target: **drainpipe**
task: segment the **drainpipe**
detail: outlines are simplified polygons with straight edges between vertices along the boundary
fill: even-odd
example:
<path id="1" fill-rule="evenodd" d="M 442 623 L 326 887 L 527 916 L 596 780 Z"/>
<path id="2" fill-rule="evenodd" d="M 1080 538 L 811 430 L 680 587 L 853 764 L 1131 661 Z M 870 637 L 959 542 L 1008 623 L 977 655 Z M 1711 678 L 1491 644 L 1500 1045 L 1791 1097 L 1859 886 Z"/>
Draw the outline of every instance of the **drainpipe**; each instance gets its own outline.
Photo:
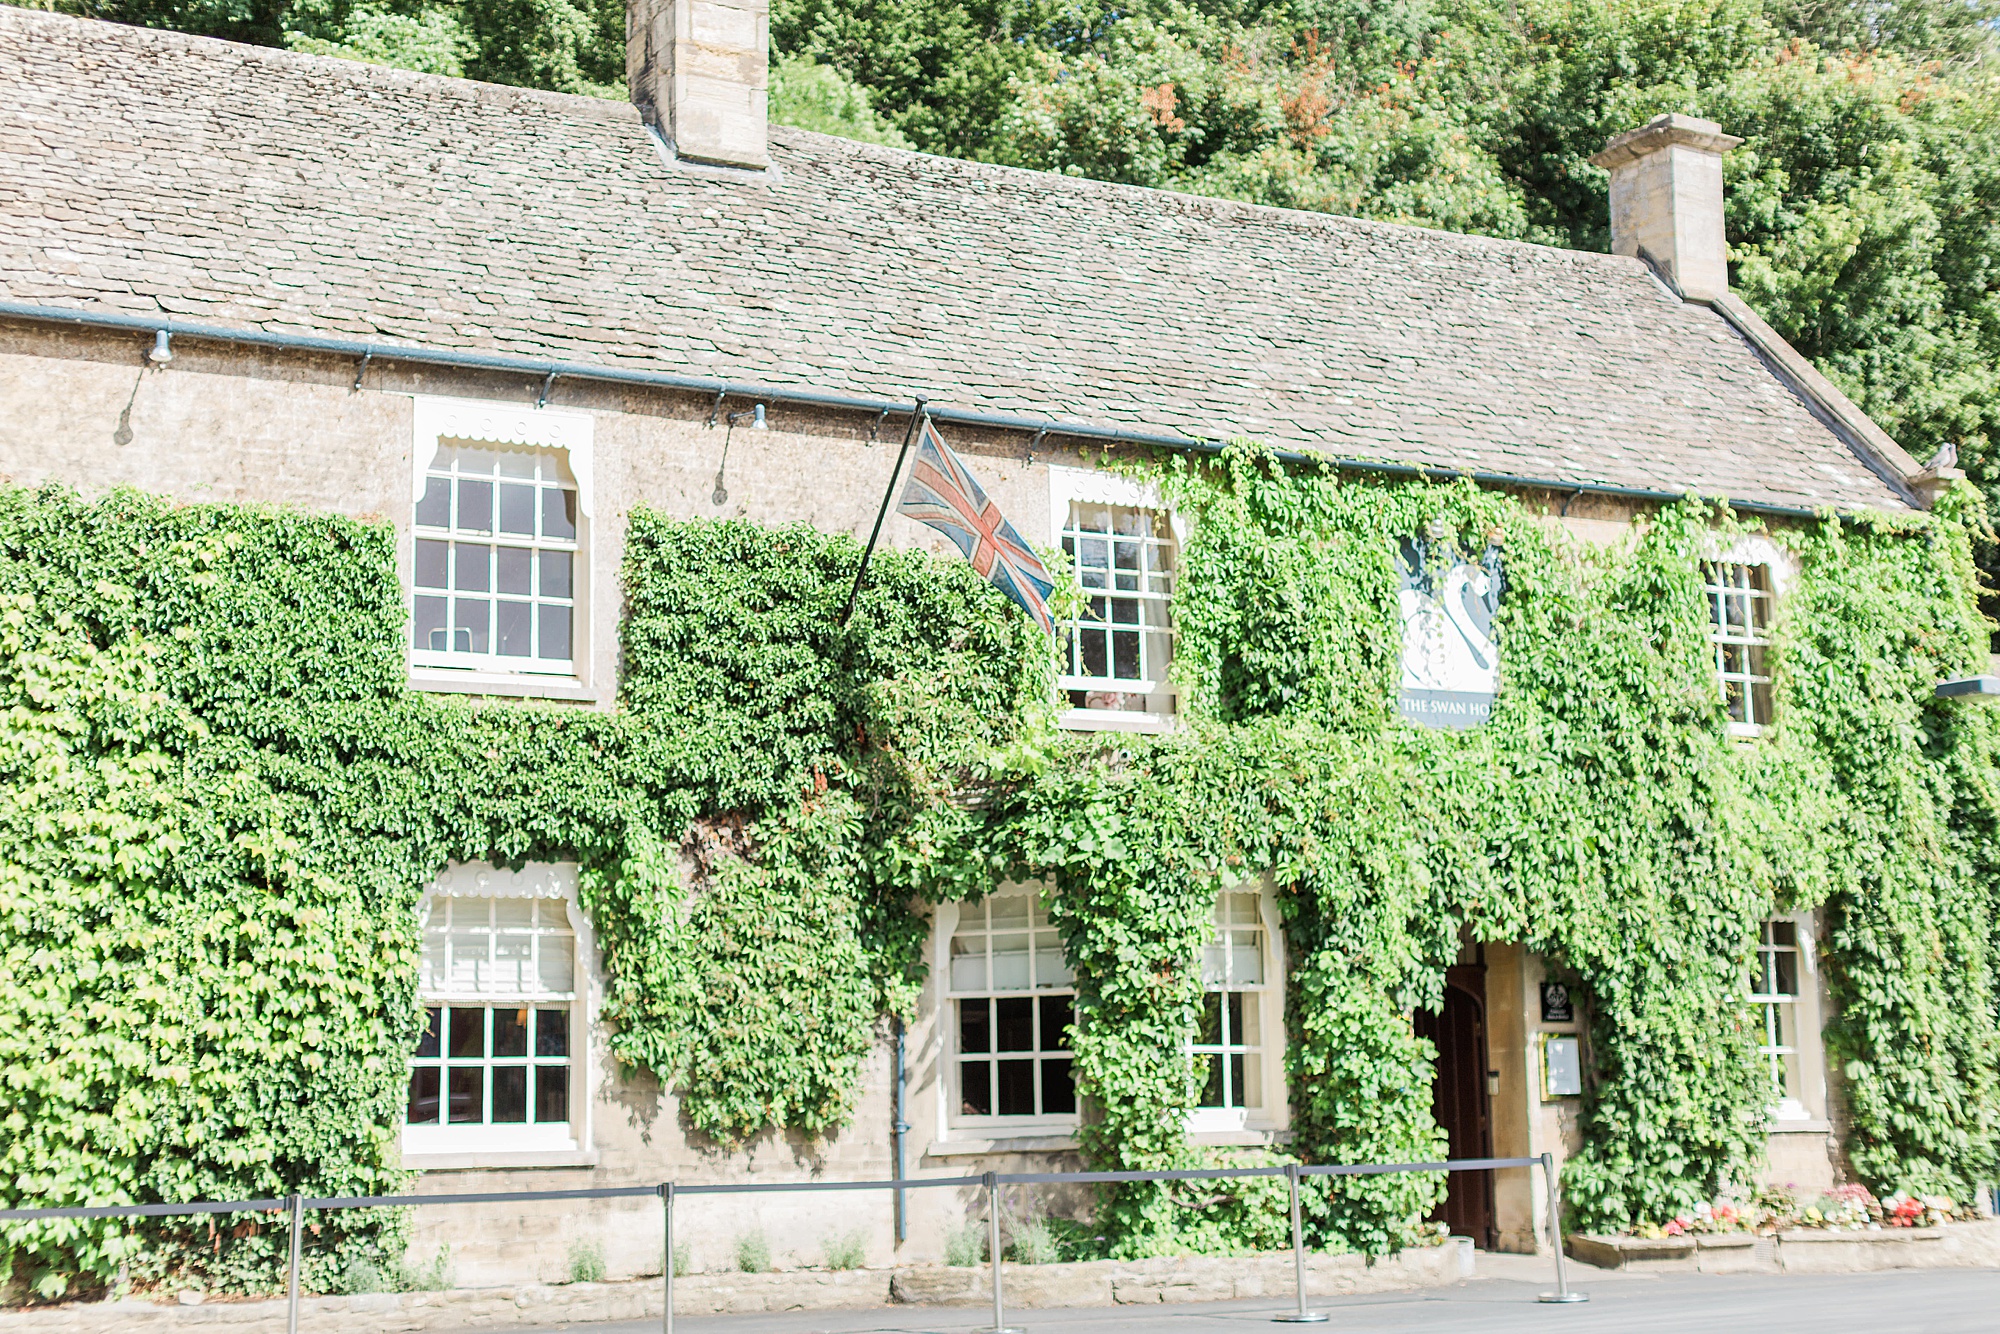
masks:
<path id="1" fill-rule="evenodd" d="M 905 1177 L 905 1140 L 910 1127 L 906 1118 L 906 1043 L 903 1020 L 899 1017 L 894 1020 L 894 1069 L 895 1091 L 894 1121 L 892 1125 L 894 1148 L 893 1178 L 900 1183 Z M 907 1240 L 907 1211 L 906 1190 L 899 1187 L 894 1192 L 894 1221 L 895 1241 L 899 1246 Z"/>

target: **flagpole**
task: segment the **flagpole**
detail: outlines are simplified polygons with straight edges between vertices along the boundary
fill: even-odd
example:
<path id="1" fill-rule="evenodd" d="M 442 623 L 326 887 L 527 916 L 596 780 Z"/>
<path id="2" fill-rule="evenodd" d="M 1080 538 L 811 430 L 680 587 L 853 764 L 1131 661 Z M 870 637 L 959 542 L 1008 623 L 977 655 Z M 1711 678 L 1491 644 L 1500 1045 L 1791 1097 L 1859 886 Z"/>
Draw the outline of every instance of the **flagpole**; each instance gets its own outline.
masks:
<path id="1" fill-rule="evenodd" d="M 884 495 L 845 607 L 838 623 L 842 628 L 846 625 L 853 610 L 889 507 L 893 498 L 905 459 L 919 427 L 926 414 L 927 399 L 920 397 L 914 400 L 915 406 L 890 479 Z"/>

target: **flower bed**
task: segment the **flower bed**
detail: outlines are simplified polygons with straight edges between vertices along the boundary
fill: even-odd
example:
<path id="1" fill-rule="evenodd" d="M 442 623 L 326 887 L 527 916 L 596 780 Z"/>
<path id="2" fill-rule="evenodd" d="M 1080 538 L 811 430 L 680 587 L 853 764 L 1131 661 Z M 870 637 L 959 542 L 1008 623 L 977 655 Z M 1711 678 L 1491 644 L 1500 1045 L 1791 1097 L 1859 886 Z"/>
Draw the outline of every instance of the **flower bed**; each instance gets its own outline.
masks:
<path id="1" fill-rule="evenodd" d="M 1900 1191 L 1880 1200 L 1862 1185 L 1840 1185 L 1825 1193 L 1803 1193 L 1792 1187 L 1764 1187 L 1745 1200 L 1724 1199 L 1699 1204 L 1664 1223 L 1639 1223 L 1619 1235 L 1651 1240 L 1676 1237 L 1746 1233 L 1768 1235 L 1805 1230 L 1862 1232 L 1896 1228 L 1934 1227 L 1978 1218 L 1976 1210 L 1942 1195 L 1913 1196 Z"/>

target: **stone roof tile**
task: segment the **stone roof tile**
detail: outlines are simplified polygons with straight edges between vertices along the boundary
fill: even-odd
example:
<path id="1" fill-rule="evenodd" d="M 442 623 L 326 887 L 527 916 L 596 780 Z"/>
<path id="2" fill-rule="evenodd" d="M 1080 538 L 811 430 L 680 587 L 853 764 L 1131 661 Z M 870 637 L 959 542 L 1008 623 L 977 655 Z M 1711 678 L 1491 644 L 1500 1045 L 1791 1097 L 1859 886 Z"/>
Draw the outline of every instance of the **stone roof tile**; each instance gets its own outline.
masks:
<path id="1" fill-rule="evenodd" d="M 1903 502 L 1717 312 L 1673 298 L 1637 261 L 971 164 L 774 127 L 772 178 L 755 182 L 673 167 L 626 104 L 485 85 L 0 6 L 0 296 L 45 304 L 170 312 L 241 327 L 382 337 L 894 396 L 1142 430 L 1257 435 L 1276 445 L 1546 479 L 1711 494 L 1767 504 L 1902 507 Z"/>

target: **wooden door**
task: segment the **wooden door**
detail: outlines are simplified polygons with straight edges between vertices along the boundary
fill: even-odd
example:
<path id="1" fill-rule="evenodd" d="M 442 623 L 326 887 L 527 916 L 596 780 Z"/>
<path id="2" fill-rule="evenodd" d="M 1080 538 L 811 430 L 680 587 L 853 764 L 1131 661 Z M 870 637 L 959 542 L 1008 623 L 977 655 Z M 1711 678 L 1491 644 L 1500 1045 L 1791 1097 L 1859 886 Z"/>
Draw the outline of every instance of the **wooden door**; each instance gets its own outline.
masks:
<path id="1" fill-rule="evenodd" d="M 1449 1158 L 1460 1159 L 1492 1156 L 1491 1108 L 1489 1096 L 1483 965 L 1462 965 L 1449 968 L 1442 1011 L 1435 1014 L 1421 1010 L 1415 1012 L 1415 1030 L 1437 1047 L 1432 1113 L 1447 1137 Z M 1450 1174 L 1445 1202 L 1430 1216 L 1432 1221 L 1445 1221 L 1453 1234 L 1471 1237 L 1480 1248 L 1493 1249 L 1496 1237 L 1492 1173 L 1479 1171 Z"/>

